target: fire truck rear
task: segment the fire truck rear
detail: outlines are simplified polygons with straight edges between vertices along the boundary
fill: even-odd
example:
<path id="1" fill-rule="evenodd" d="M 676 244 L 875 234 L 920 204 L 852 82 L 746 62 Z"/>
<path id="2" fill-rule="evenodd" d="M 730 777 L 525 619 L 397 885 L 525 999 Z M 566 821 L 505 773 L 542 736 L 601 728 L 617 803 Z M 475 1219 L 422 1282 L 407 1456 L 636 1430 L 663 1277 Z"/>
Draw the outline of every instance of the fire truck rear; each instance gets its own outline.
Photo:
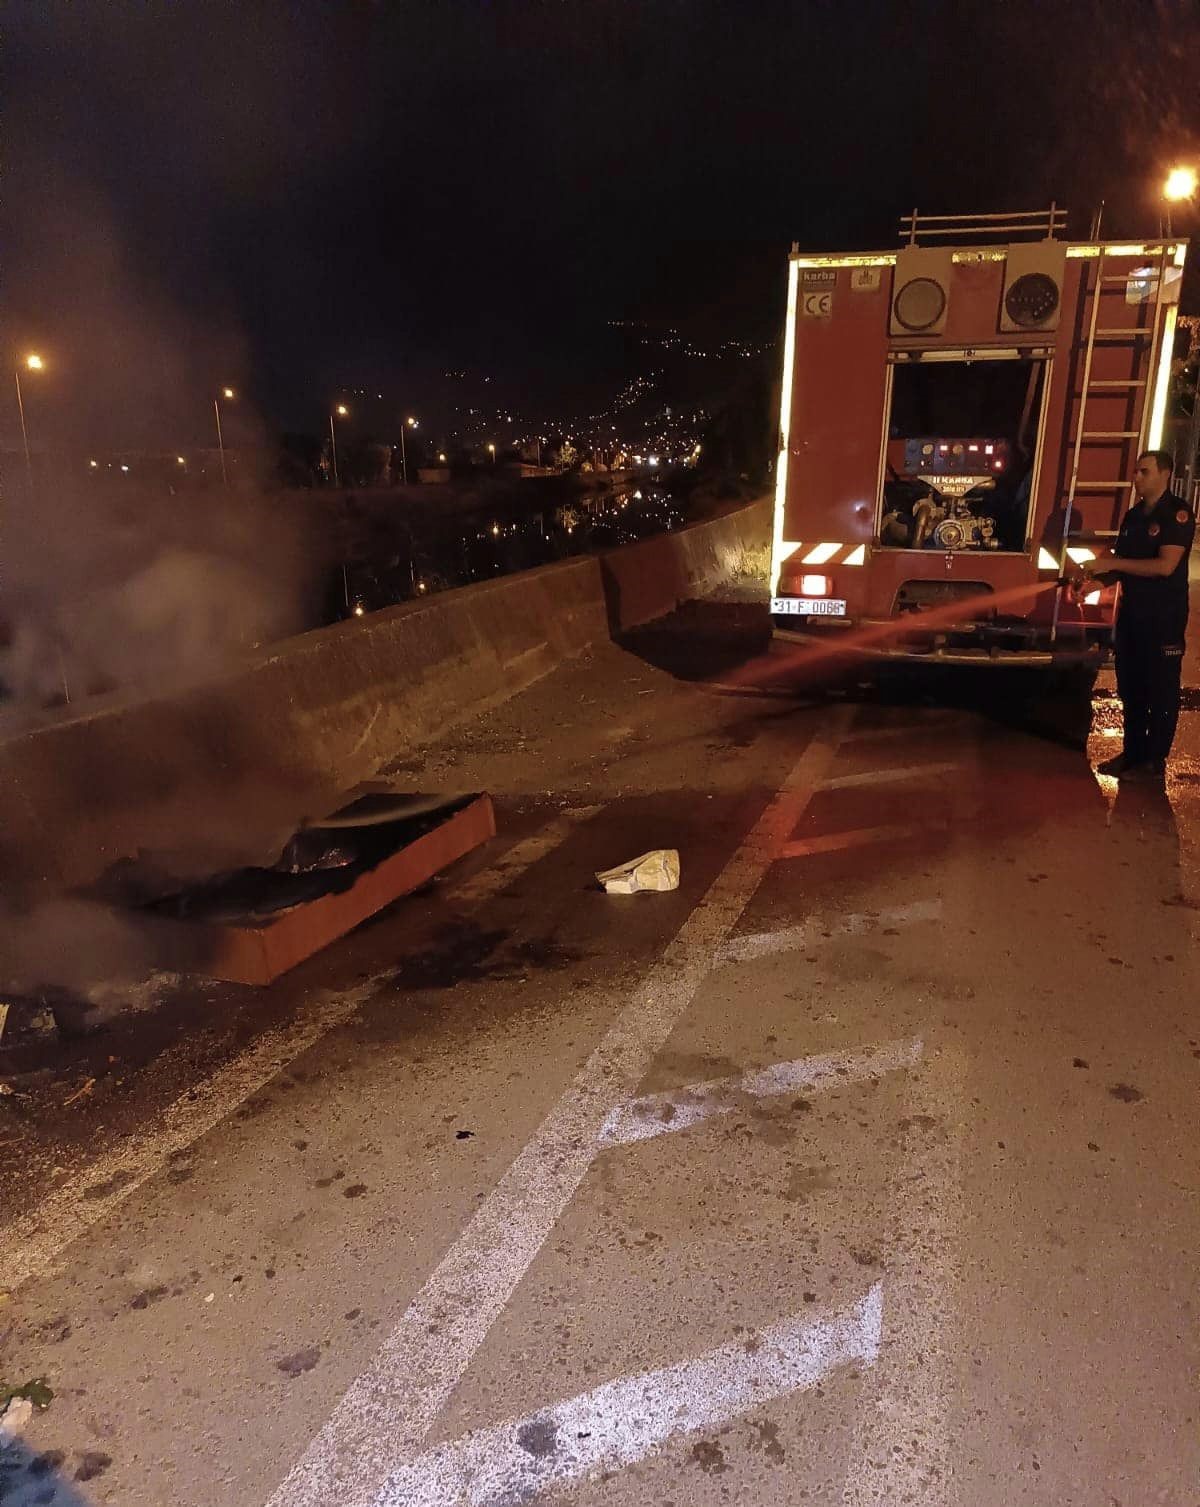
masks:
<path id="1" fill-rule="evenodd" d="M 1098 667 L 1108 655 L 1117 589 L 1094 588 L 1081 598 L 1067 583 L 1075 568 L 1115 538 L 1138 452 L 1161 446 L 1185 244 L 1173 239 L 1139 243 L 1064 240 L 1065 211 L 1047 211 L 981 216 L 906 216 L 897 252 L 804 255 L 794 249 L 790 258 L 772 559 L 771 609 L 776 635 L 838 646 L 847 652 L 953 663 Z"/>

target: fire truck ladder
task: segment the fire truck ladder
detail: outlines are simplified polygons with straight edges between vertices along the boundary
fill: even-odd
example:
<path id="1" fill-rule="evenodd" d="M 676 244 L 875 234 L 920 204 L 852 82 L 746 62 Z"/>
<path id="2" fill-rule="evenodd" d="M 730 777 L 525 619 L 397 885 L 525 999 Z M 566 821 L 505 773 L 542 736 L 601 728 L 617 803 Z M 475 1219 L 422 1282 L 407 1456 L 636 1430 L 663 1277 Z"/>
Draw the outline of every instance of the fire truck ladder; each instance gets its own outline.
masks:
<path id="1" fill-rule="evenodd" d="M 1086 444 L 1102 444 L 1125 452 L 1133 441 L 1144 447 L 1151 409 L 1146 397 L 1158 362 L 1169 247 L 1164 242 L 1157 250 L 1157 262 L 1140 275 L 1155 282 L 1156 291 L 1151 318 L 1145 325 L 1104 326 L 1099 323 L 1105 288 L 1129 287 L 1129 273 L 1109 274 L 1106 270 L 1107 246 L 1099 247 L 1094 286 L 1084 288 L 1084 295 L 1091 299 L 1067 495 L 1065 505 L 1059 565 L 1060 578 L 1068 569 L 1071 524 L 1079 492 L 1112 493 L 1114 517 L 1122 495 L 1131 486 L 1128 478 L 1117 480 L 1079 480 L 1081 453 Z M 1088 429 L 1087 424 L 1088 398 L 1110 397 L 1124 391 L 1135 397 L 1136 428 L 1117 430 Z M 1097 379 L 1091 376 L 1096 345 L 1129 347 L 1131 372 L 1145 371 L 1143 376 Z M 1051 634 L 1052 644 L 1058 637 L 1062 588 L 1055 594 Z M 1114 538 L 1117 530 L 1105 530 L 1086 537 L 1101 539 Z M 1082 275 L 1086 281 L 1090 274 L 1086 263 Z"/>
<path id="2" fill-rule="evenodd" d="M 916 247 L 920 240 L 939 238 L 951 239 L 957 242 L 981 237 L 994 242 L 1000 235 L 1010 240 L 1021 238 L 1054 238 L 1066 232 L 1068 212 L 1052 201 L 1048 210 L 1019 211 L 988 214 L 948 215 L 921 214 L 916 206 L 911 213 L 899 218 L 899 238 Z"/>

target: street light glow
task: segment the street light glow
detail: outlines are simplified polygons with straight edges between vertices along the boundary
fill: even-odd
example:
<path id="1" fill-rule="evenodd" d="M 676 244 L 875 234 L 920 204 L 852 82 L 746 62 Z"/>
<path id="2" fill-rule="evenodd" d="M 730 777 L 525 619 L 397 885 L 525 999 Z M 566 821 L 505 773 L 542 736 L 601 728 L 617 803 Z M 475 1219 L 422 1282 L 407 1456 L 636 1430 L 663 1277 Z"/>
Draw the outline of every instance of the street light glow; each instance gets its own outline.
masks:
<path id="1" fill-rule="evenodd" d="M 408 426 L 414 429 L 419 427 L 418 420 L 414 417 L 408 417 L 406 421 Z"/>
<path id="2" fill-rule="evenodd" d="M 222 396 L 227 400 L 233 400 L 235 397 L 235 391 L 230 387 L 224 387 L 222 390 Z"/>
<path id="3" fill-rule="evenodd" d="M 30 371 L 40 371 L 44 369 L 44 362 L 40 355 L 35 353 L 30 353 L 26 358 L 25 364 Z"/>
<path id="4" fill-rule="evenodd" d="M 1196 169 L 1188 166 L 1177 166 L 1169 172 L 1163 188 L 1164 198 L 1171 202 L 1179 202 L 1193 198 L 1197 194 L 1198 180 Z"/>
<path id="5" fill-rule="evenodd" d="M 181 465 L 181 466 L 186 464 L 186 460 L 184 456 L 180 455 L 177 458 L 177 464 Z"/>
<path id="6" fill-rule="evenodd" d="M 349 414 L 349 410 L 347 406 L 343 404 L 337 404 L 335 411 L 338 417 L 347 417 Z"/>

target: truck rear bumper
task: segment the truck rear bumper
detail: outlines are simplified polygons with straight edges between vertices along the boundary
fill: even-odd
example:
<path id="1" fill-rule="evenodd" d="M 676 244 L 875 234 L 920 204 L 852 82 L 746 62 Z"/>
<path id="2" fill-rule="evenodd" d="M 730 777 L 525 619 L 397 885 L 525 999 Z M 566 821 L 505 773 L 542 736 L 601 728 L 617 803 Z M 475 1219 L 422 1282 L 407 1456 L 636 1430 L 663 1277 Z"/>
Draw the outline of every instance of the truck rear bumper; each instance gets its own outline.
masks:
<path id="1" fill-rule="evenodd" d="M 772 619 L 775 639 L 836 653 L 848 659 L 872 662 L 899 662 L 915 665 L 965 665 L 995 668 L 1026 668 L 1100 670 L 1111 660 L 1110 629 L 1102 625 L 1088 625 L 1086 638 L 1082 637 L 1075 625 L 1068 625 L 1052 647 L 1049 641 L 1028 643 L 1028 630 L 1020 636 L 1026 642 L 1013 642 L 1017 635 L 1008 635 L 993 628 L 979 629 L 965 625 L 960 629 L 950 629 L 921 642 L 862 641 L 859 630 L 893 625 L 895 620 L 867 620 L 835 623 Z"/>

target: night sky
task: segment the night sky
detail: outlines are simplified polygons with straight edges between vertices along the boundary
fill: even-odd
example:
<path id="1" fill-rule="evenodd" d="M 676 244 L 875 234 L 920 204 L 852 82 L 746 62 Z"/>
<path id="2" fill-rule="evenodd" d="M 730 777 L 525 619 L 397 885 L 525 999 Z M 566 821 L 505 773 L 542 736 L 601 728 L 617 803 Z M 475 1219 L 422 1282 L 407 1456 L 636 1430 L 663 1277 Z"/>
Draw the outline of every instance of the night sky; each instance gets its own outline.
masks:
<path id="1" fill-rule="evenodd" d="M 43 349 L 51 365 L 34 396 L 42 434 L 62 444 L 180 446 L 206 437 L 206 405 L 216 384 L 234 382 L 266 430 L 317 426 L 338 389 L 364 386 L 384 391 L 398 410 L 445 401 L 447 369 L 490 375 L 504 400 L 531 413 L 578 410 L 630 368 L 610 320 L 646 320 L 708 338 L 771 338 L 778 330 L 788 242 L 824 247 L 893 244 L 896 217 L 913 204 L 945 212 L 1068 203 L 1079 235 L 1101 197 L 1112 234 L 1156 232 L 1153 190 L 1171 160 L 1200 153 L 1200 7 L 1190 0 L 882 4 L 703 0 L 528 0 L 386 4 L 34 3 L 7 8 L 5 309 L 10 350 Z M 11 446 L 15 417 L 5 405 L 0 436 Z"/>

